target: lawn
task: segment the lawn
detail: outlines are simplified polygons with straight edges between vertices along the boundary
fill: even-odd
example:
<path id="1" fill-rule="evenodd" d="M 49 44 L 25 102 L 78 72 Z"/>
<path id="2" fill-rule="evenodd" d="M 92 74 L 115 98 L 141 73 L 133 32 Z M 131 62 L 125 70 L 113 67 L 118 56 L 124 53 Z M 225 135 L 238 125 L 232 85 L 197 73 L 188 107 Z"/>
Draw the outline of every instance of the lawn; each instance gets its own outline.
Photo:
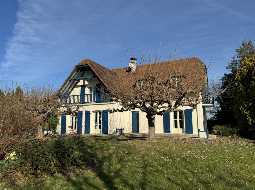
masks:
<path id="1" fill-rule="evenodd" d="M 78 150 L 73 151 L 71 155 L 65 151 L 59 153 L 64 159 L 68 157 L 72 158 L 73 154 L 84 157 L 80 165 L 68 173 L 58 172 L 48 174 L 42 173 L 34 175 L 17 172 L 11 173 L 14 182 L 2 180 L 2 187 L 7 186 L 11 189 L 51 189 L 55 190 L 90 189 L 183 189 L 241 189 L 255 189 L 255 144 L 246 140 L 234 138 L 220 138 L 212 140 L 208 140 L 185 138 L 159 138 L 151 141 L 142 139 L 136 139 L 108 137 L 82 137 L 77 139 L 76 137 L 66 137 L 63 141 L 74 141 L 79 144 Z M 53 143 L 57 139 L 50 139 L 49 142 Z M 53 163 L 49 163 L 50 168 Z"/>

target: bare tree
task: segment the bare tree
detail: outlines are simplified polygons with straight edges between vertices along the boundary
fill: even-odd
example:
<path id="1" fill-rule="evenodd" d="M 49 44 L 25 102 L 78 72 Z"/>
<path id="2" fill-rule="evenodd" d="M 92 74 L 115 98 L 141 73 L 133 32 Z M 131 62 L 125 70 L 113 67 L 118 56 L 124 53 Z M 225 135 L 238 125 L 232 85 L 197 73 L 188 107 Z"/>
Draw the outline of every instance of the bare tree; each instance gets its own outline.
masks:
<path id="1" fill-rule="evenodd" d="M 115 80 L 114 80 L 110 90 L 112 98 L 121 104 L 120 110 L 131 110 L 137 108 L 146 113 L 149 129 L 149 138 L 153 138 L 155 135 L 155 115 L 161 115 L 165 112 L 172 111 L 182 105 L 187 105 L 194 106 L 200 101 L 201 95 L 206 80 L 206 70 L 204 64 L 199 60 L 195 58 L 190 60 L 184 60 L 173 62 L 160 62 L 156 60 L 152 64 L 138 65 L 137 69 L 133 72 L 118 72 Z"/>
<path id="2" fill-rule="evenodd" d="M 8 90 L 0 92 L 0 152 L 1 158 L 14 145 L 21 142 L 29 137 L 34 137 L 37 135 L 38 127 L 40 130 L 39 136 L 42 136 L 42 130 L 41 126 L 46 122 L 51 113 L 57 113 L 59 105 L 57 98 L 53 91 L 44 89 L 38 90 L 31 90 L 24 92 L 21 88 L 17 87 L 16 90 Z"/>

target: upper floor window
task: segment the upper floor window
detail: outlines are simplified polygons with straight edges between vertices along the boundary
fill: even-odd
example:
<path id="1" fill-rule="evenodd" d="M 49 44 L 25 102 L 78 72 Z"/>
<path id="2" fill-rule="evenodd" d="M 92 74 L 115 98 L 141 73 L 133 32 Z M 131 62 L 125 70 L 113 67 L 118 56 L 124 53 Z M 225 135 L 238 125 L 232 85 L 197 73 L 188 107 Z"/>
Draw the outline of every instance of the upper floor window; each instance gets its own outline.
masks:
<path id="1" fill-rule="evenodd" d="M 92 87 L 86 87 L 85 90 L 85 99 L 84 97 L 85 102 L 92 102 Z"/>
<path id="2" fill-rule="evenodd" d="M 184 127 L 184 112 L 182 111 L 174 111 L 174 126 L 175 128 L 179 128 L 183 129 Z"/>

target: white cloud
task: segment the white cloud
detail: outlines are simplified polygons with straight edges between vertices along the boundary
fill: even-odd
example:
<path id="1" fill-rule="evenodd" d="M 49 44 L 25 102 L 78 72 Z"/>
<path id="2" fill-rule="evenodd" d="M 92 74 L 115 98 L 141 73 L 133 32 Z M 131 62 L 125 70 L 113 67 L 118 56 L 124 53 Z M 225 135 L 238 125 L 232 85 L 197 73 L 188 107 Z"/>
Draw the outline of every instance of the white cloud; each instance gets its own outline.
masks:
<path id="1" fill-rule="evenodd" d="M 93 8 L 97 7 L 86 7 L 86 3 L 82 0 L 68 1 L 70 0 L 18 0 L 19 6 L 17 14 L 17 21 L 15 25 L 12 38 L 8 42 L 5 55 L 4 60 L 1 64 L 1 73 L 0 80 L 8 80 L 19 81 L 36 84 L 36 80 L 48 81 L 45 77 L 58 78 L 59 73 L 63 73 L 65 67 L 71 68 L 76 63 L 84 56 L 88 55 L 87 52 L 87 47 L 94 41 L 86 33 L 93 25 L 95 20 L 102 18 L 102 15 Z M 93 6 L 97 6 L 96 2 Z"/>

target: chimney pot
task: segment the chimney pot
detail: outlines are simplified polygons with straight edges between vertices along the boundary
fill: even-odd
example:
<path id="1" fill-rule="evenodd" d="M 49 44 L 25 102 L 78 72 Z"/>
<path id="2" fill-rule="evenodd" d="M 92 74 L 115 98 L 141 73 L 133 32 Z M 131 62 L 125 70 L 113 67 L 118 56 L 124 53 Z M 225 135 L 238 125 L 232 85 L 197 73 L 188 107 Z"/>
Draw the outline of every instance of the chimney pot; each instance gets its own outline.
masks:
<path id="1" fill-rule="evenodd" d="M 135 72 L 137 64 L 137 59 L 135 57 L 131 57 L 130 60 L 127 71 L 130 72 Z"/>

